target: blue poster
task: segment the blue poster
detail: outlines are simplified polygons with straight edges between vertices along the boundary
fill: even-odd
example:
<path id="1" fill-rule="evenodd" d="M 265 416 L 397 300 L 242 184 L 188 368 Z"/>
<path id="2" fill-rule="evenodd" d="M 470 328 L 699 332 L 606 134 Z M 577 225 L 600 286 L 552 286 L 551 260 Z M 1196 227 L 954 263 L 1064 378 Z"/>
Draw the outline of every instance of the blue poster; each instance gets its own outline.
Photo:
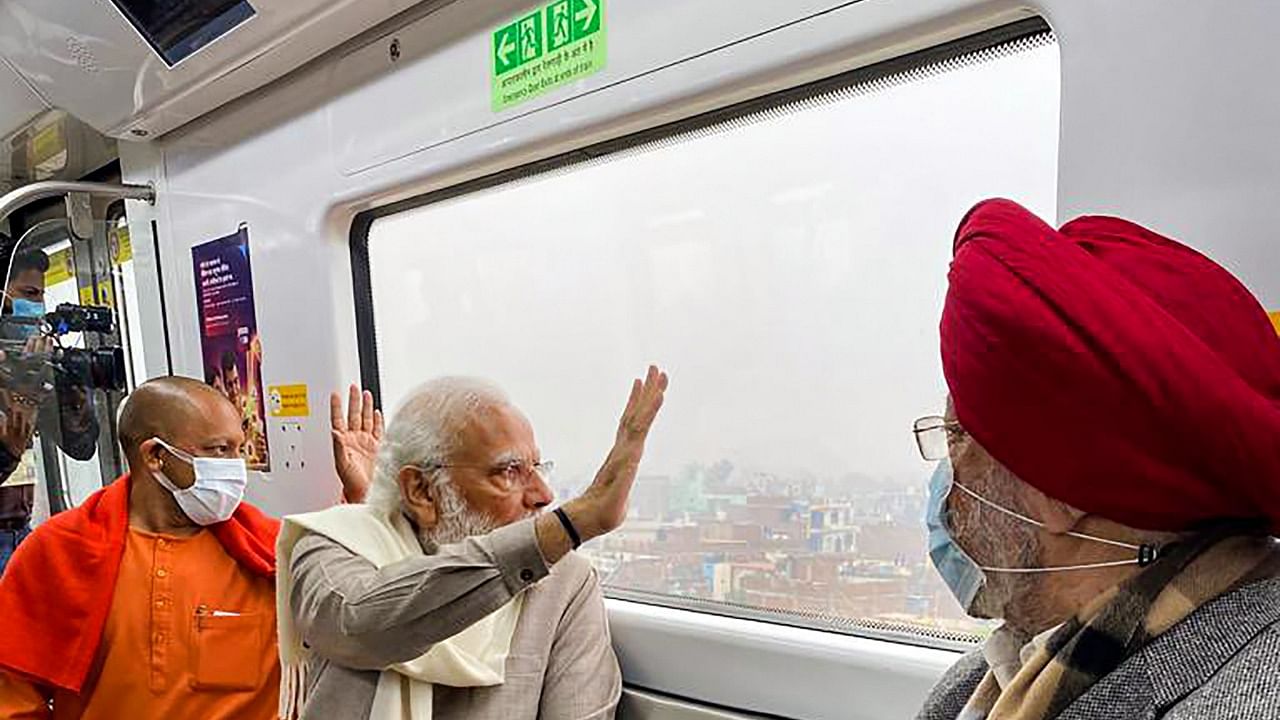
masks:
<path id="1" fill-rule="evenodd" d="M 192 249 L 194 276 L 196 280 L 198 314 L 205 381 L 223 393 L 241 413 L 246 438 L 245 457 L 250 470 L 270 471 L 266 432 L 264 398 L 261 374 L 261 345 L 256 320 L 247 226 L 241 226 L 236 233 L 201 244 Z"/>

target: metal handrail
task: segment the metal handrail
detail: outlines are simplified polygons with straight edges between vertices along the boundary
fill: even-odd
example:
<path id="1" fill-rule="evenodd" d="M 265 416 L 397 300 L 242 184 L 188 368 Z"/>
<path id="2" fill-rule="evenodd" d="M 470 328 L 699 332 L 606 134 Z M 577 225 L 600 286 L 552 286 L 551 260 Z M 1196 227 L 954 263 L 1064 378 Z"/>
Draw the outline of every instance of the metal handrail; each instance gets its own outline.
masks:
<path id="1" fill-rule="evenodd" d="M 155 189 L 149 185 L 140 185 L 71 181 L 41 181 L 25 185 L 0 196 L 0 223 L 7 219 L 12 212 L 34 201 L 71 193 L 86 193 L 94 196 L 117 199 L 143 200 L 153 204 L 155 200 Z"/>

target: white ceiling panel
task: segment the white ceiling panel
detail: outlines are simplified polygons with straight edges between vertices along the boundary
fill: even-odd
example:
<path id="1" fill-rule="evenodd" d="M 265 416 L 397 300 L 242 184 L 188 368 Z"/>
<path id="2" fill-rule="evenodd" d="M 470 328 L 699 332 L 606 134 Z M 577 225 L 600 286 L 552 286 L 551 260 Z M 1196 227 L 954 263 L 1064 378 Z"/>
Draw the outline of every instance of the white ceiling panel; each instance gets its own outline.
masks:
<path id="1" fill-rule="evenodd" d="M 6 62 L 0 59 L 0 138 L 9 135 L 41 112 L 47 109 L 47 106 L 13 70 Z"/>

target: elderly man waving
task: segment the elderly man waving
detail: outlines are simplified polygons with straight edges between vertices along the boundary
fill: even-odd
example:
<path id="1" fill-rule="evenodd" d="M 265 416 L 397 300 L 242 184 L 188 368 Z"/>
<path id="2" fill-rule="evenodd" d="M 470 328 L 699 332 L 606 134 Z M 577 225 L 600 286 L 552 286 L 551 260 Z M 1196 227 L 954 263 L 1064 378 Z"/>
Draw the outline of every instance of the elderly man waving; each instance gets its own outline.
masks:
<path id="1" fill-rule="evenodd" d="M 668 378 L 652 366 L 644 380 L 635 381 L 611 451 L 593 483 L 583 494 L 549 513 L 540 512 L 553 501 L 530 423 L 499 389 L 485 382 L 463 378 L 435 379 L 414 391 L 393 417 L 378 455 L 367 502 L 286 518 L 279 542 L 278 614 L 282 664 L 281 717 L 324 718 L 477 718 L 611 718 L 622 688 L 617 663 L 612 651 L 598 579 L 586 560 L 570 552 L 582 542 L 613 530 L 621 524 L 649 429 L 662 403 Z"/>
<path id="2" fill-rule="evenodd" d="M 928 517 L 932 557 L 943 578 L 971 615 L 1005 620 L 979 653 L 964 658 L 939 684 L 918 717 L 929 720 L 1151 718 L 1179 720 L 1280 718 L 1280 553 L 1272 536 L 1280 527 L 1280 343 L 1263 309 L 1236 279 L 1199 253 L 1129 222 L 1088 216 L 1055 230 L 1010 201 L 989 201 L 972 210 L 959 229 L 941 329 L 943 367 L 952 396 L 946 416 L 917 421 L 916 434 L 925 458 L 942 461 L 933 479 Z"/>

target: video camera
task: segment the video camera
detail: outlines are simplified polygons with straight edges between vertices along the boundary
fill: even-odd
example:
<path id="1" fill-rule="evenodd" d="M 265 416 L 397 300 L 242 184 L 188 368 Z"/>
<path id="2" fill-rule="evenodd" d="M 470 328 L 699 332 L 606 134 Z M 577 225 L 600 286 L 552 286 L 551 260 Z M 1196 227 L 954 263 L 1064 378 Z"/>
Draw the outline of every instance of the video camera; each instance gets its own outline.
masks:
<path id="1" fill-rule="evenodd" d="M 0 348 L 5 353 L 0 365 L 0 388 L 38 402 L 56 386 L 77 386 L 89 389 L 124 390 L 127 385 L 122 347 L 108 345 L 89 349 L 64 348 L 57 344 L 56 339 L 70 332 L 112 333 L 114 326 L 110 308 L 63 303 L 42 318 L 17 317 L 10 315 L 0 317 L 0 329 L 36 327 L 38 333 L 55 340 L 53 348 L 50 352 L 27 352 L 27 339 L 15 339 L 12 332 L 0 332 Z"/>
<path id="2" fill-rule="evenodd" d="M 107 307 L 74 305 L 69 303 L 62 303 L 53 311 L 46 314 L 43 319 L 53 335 L 59 336 L 69 332 L 82 332 L 111 333 L 114 328 L 111 309 Z"/>

